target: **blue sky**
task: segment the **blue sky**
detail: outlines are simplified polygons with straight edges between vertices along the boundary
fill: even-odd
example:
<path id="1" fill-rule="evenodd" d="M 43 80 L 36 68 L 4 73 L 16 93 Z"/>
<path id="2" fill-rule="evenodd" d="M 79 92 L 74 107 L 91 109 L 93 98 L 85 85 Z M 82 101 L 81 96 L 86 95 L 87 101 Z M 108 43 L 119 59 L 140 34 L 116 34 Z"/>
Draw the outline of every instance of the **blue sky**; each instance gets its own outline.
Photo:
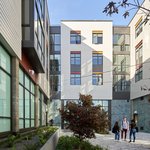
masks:
<path id="1" fill-rule="evenodd" d="M 125 10 L 121 9 L 120 13 L 112 16 L 106 16 L 106 14 L 102 13 L 103 10 L 110 0 L 48 0 L 48 2 L 49 12 L 51 25 L 60 25 L 60 21 L 63 20 L 113 20 L 113 25 L 127 25 L 133 16 L 135 12 L 136 11 L 131 11 L 130 14 L 130 16 L 126 19 L 123 18 L 122 15 L 124 11 Z M 132 2 L 133 2 L 133 0 L 129 0 Z M 113 0 L 116 1 L 118 0 Z"/>

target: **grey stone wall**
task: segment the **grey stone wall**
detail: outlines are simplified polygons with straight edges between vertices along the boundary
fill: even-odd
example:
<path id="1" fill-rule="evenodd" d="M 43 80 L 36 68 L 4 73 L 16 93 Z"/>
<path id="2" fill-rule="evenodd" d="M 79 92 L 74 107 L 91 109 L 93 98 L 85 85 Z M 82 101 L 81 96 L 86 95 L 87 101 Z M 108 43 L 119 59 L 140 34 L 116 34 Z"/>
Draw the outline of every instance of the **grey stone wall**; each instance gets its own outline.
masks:
<path id="1" fill-rule="evenodd" d="M 130 121 L 130 101 L 126 100 L 112 100 L 111 105 L 111 127 L 114 125 L 115 121 L 119 121 L 119 126 L 121 123 L 122 119 L 124 116 L 127 117 L 127 120 Z"/>
<path id="2" fill-rule="evenodd" d="M 149 98 L 150 100 L 150 95 L 148 96 L 146 96 L 136 99 L 133 100 L 133 107 L 132 105 L 133 110 L 132 110 L 134 114 L 134 111 L 137 111 L 137 125 L 140 131 L 145 132 L 149 132 L 150 134 L 150 103 Z"/>

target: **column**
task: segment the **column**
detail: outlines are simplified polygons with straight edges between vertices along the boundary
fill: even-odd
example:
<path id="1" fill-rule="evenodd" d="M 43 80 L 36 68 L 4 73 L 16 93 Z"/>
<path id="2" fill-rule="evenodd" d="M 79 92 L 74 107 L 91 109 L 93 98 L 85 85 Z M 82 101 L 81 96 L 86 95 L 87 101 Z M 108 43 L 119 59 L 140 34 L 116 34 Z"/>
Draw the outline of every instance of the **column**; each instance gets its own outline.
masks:
<path id="1" fill-rule="evenodd" d="M 38 106 L 39 108 L 38 104 L 39 98 L 39 86 L 37 85 L 35 85 L 35 127 L 37 128 L 39 125 L 39 120 L 38 122 L 39 115 Z"/>
<path id="2" fill-rule="evenodd" d="M 17 133 L 19 130 L 19 61 L 17 57 L 13 57 L 12 60 L 12 87 L 11 85 L 12 89 L 12 131 L 14 134 L 18 134 Z"/>

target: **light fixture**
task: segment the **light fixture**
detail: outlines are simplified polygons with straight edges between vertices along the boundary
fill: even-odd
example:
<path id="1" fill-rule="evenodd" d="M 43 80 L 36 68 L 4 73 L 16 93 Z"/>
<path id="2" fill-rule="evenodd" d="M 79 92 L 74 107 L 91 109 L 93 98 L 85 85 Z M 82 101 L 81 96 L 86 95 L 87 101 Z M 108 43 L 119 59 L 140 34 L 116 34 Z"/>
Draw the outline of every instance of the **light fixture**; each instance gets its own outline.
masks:
<path id="1" fill-rule="evenodd" d="M 35 70 L 29 69 L 29 73 L 32 75 L 34 75 L 35 72 L 33 71 Z"/>

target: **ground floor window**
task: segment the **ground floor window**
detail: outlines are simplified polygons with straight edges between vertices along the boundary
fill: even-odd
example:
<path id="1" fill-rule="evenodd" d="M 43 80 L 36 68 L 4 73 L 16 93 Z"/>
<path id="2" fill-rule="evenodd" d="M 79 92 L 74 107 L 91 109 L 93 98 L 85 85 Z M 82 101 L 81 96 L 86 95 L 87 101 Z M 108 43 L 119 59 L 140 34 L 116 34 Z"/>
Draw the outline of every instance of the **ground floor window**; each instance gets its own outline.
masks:
<path id="1" fill-rule="evenodd" d="M 5 48 L 0 45 L 0 132 L 10 131 L 11 129 L 11 58 L 8 53 L 7 53 Z"/>
<path id="2" fill-rule="evenodd" d="M 47 119 L 47 108 L 46 101 L 47 101 L 43 93 L 41 93 L 43 92 L 39 90 L 39 97 L 38 108 L 39 116 L 38 114 L 39 126 L 40 126 L 46 125 L 47 121 L 46 123 Z"/>
<path id="3" fill-rule="evenodd" d="M 32 81 L 24 71 L 20 68 L 19 71 L 19 127 L 20 129 L 25 128 L 29 128 L 34 127 L 35 115 L 34 111 L 35 109 L 34 103 L 35 99 L 35 95 L 34 84 Z"/>

